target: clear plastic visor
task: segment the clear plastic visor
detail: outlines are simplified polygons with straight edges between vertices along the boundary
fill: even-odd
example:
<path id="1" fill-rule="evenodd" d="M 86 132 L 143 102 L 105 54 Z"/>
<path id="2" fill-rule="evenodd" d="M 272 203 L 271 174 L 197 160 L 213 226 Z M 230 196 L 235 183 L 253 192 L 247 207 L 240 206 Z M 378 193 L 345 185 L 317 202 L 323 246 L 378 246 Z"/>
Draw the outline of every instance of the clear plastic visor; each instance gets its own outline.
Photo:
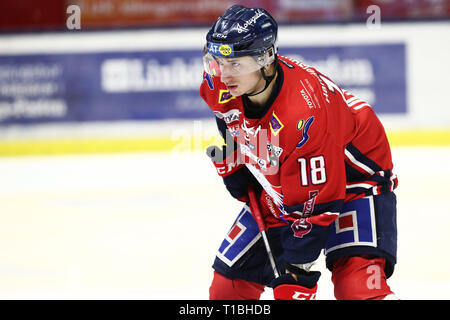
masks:
<path id="1" fill-rule="evenodd" d="M 217 76 L 221 77 L 224 76 L 236 77 L 241 76 L 252 73 L 258 70 L 266 64 L 264 61 L 257 62 L 257 57 L 250 56 L 236 57 L 222 57 L 216 56 L 210 53 L 206 53 L 203 57 L 203 64 L 205 72 L 213 76 Z"/>

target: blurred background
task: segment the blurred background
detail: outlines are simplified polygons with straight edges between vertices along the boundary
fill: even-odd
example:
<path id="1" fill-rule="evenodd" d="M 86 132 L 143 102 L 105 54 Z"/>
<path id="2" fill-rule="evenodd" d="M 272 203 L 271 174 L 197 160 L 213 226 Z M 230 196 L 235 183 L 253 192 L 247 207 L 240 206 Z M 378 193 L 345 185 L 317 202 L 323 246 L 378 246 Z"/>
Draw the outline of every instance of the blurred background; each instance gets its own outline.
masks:
<path id="1" fill-rule="evenodd" d="M 344 88 L 370 103 L 385 126 L 392 148 L 394 166 L 399 178 L 398 199 L 399 251 L 397 269 L 390 281 L 393 290 L 403 299 L 448 299 L 450 287 L 450 260 L 445 253 L 449 241 L 450 211 L 446 198 L 450 183 L 450 105 L 447 95 L 450 78 L 450 0 L 250 0 L 246 1 L 192 0 L 2 0 L 0 8 L 0 299 L 53 299 L 207 299 L 214 255 L 241 207 L 227 192 L 204 153 L 206 146 L 219 141 L 212 113 L 197 93 L 203 77 L 201 56 L 207 30 L 222 12 L 234 4 L 266 8 L 279 23 L 279 53 L 294 58 L 317 68 Z M 318 299 L 334 299 L 329 274 L 321 259 L 316 267 L 323 273 L 319 286 Z M 268 290 L 262 298 L 270 299 L 272 294 Z"/>

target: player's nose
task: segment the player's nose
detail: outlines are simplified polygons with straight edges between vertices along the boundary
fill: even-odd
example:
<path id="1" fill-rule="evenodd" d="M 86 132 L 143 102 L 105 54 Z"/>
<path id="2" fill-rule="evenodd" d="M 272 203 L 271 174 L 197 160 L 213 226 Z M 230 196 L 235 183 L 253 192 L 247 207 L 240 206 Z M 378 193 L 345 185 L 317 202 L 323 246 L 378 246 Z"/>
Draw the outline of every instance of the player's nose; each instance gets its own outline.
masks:
<path id="1" fill-rule="evenodd" d="M 226 84 L 230 83 L 233 78 L 230 73 L 228 73 L 222 72 L 220 77 L 221 81 L 222 82 Z"/>

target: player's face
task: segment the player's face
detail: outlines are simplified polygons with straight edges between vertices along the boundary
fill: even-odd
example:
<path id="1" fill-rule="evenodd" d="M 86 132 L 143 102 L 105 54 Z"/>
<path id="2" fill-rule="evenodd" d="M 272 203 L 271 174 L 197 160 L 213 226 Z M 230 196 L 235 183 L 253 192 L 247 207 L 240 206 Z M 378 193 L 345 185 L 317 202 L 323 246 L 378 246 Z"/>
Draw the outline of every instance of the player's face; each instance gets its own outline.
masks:
<path id="1" fill-rule="evenodd" d="M 264 82 L 259 67 L 251 56 L 236 58 L 218 59 L 218 63 L 220 68 L 220 78 L 230 92 L 234 96 L 240 96 L 244 94 L 250 94 L 259 90 L 259 87 L 264 86 Z"/>

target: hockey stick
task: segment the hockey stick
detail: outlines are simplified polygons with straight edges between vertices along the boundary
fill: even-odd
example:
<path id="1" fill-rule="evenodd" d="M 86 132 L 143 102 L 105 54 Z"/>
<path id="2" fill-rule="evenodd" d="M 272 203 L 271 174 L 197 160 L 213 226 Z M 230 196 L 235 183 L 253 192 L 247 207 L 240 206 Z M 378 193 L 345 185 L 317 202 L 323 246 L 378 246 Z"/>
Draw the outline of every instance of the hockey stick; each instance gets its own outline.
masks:
<path id="1" fill-rule="evenodd" d="M 264 223 L 254 189 L 251 185 L 248 189 L 249 202 L 250 210 L 254 218 L 257 223 L 260 233 L 261 233 L 266 250 L 275 278 L 279 278 L 280 273 L 276 265 L 268 240 L 266 231 L 267 229 Z M 222 159 L 228 155 L 229 149 L 225 149 L 225 153 L 218 147 L 213 145 L 208 147 L 206 151 L 207 155 L 211 158 L 213 162 L 222 161 Z"/>
<path id="2" fill-rule="evenodd" d="M 250 199 L 249 205 L 252 214 L 257 223 L 260 232 L 262 236 L 263 240 L 269 259 L 275 278 L 279 278 L 280 274 L 275 262 L 268 240 L 266 231 L 267 229 L 264 223 L 259 206 L 254 189 L 250 186 L 248 190 L 249 199 Z"/>

